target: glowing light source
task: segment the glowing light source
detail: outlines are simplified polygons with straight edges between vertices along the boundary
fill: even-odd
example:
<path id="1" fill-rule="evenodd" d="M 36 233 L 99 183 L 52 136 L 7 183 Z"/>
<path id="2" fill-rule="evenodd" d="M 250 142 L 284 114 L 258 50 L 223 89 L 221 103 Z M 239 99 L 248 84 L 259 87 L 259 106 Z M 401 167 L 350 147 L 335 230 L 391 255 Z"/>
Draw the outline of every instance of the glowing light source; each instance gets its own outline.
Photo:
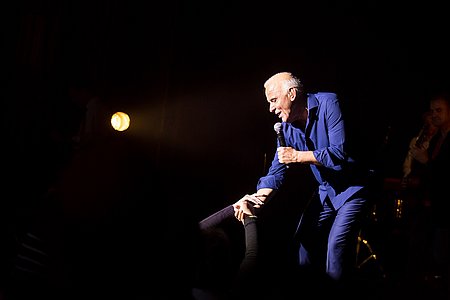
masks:
<path id="1" fill-rule="evenodd" d="M 113 114 L 111 118 L 111 124 L 114 129 L 118 131 L 122 131 L 127 130 L 130 124 L 130 118 L 126 113 L 122 112 L 117 112 Z"/>

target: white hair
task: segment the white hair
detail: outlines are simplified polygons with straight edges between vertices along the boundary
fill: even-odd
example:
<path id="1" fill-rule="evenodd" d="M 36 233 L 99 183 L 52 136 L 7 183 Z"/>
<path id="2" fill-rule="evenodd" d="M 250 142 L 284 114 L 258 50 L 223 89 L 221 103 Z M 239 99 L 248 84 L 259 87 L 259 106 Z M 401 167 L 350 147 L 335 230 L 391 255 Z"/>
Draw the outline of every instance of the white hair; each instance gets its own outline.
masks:
<path id="1" fill-rule="evenodd" d="M 286 92 L 291 88 L 295 88 L 299 93 L 303 93 L 303 85 L 299 78 L 294 75 L 290 72 L 279 72 L 272 76 L 265 82 L 264 87 L 266 88 L 274 81 L 280 83 L 283 88 Z"/>

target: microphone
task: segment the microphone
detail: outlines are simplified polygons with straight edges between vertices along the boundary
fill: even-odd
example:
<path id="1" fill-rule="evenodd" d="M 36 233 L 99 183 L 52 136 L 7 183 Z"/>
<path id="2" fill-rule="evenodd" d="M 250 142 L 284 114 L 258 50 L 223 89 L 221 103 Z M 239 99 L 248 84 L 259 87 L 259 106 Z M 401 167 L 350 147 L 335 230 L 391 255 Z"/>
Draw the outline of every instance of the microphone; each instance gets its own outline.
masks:
<path id="1" fill-rule="evenodd" d="M 276 133 L 279 144 L 282 147 L 286 147 L 286 144 L 283 132 L 282 131 L 282 124 L 279 122 L 278 122 L 274 124 L 274 129 Z M 289 168 L 289 165 L 286 164 L 286 168 Z"/>
<path id="2" fill-rule="evenodd" d="M 277 138 L 280 146 L 282 147 L 286 147 L 286 144 L 284 136 L 282 130 L 282 124 L 279 122 L 278 122 L 274 124 L 274 129 L 277 135 Z"/>

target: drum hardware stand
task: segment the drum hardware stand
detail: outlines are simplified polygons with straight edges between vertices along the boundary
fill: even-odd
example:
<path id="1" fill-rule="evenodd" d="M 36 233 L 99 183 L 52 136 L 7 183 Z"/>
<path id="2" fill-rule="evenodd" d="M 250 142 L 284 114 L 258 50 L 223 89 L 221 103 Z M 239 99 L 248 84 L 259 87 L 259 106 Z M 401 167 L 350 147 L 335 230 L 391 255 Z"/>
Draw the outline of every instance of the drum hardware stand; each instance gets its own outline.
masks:
<path id="1" fill-rule="evenodd" d="M 362 231 L 361 229 L 359 233 L 357 240 L 358 238 L 356 253 L 356 265 L 357 269 L 362 269 L 360 268 L 372 259 L 377 262 L 378 267 L 381 272 L 383 279 L 385 275 L 383 268 L 377 259 L 378 259 L 376 253 L 375 253 L 367 240 L 363 238 Z M 369 255 L 364 259 L 360 262 L 361 247 L 364 246 L 367 250 Z"/>

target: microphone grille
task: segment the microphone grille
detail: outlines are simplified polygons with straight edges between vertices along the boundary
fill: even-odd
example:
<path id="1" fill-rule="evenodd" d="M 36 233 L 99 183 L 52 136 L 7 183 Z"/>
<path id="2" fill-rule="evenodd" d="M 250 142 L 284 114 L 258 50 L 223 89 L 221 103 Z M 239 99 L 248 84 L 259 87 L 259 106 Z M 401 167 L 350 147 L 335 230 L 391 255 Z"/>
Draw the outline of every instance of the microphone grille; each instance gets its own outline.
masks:
<path id="1" fill-rule="evenodd" d="M 279 133 L 282 128 L 282 124 L 279 122 L 278 122 L 274 124 L 274 129 L 276 133 Z"/>

